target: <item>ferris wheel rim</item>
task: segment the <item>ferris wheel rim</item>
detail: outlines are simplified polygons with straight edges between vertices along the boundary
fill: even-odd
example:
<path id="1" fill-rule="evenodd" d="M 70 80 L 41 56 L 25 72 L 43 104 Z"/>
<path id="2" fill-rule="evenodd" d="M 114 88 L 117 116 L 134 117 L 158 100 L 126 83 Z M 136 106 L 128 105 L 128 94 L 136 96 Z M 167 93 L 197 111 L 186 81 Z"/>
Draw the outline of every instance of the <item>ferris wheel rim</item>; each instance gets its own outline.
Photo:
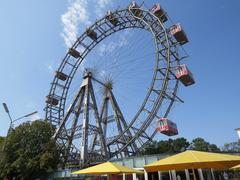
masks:
<path id="1" fill-rule="evenodd" d="M 131 26 L 133 27 L 125 27 L 125 28 L 118 31 L 113 32 L 96 43 L 86 55 L 85 57 L 83 57 L 80 61 L 80 57 L 78 60 L 78 66 L 73 74 L 71 80 L 65 83 L 70 85 L 63 91 L 62 95 L 63 97 L 65 92 L 66 96 L 62 98 L 61 101 L 62 106 L 65 107 L 65 104 L 69 88 L 71 84 L 73 78 L 77 69 L 80 67 L 81 63 L 84 59 L 91 50 L 104 39 L 109 36 L 110 36 L 115 33 L 128 28 L 141 28 L 141 27 L 135 27 Z M 154 74 L 152 78 L 151 88 L 149 88 L 149 90 L 147 94 L 150 94 L 150 90 L 152 92 L 153 87 L 154 83 L 156 80 L 156 72 L 158 71 L 156 66 L 155 64 L 154 72 L 155 76 Z M 84 32 L 73 45 L 72 48 L 77 48 L 78 46 L 81 42 L 81 38 L 85 36 L 86 39 L 86 32 Z M 58 69 L 61 73 L 61 71 L 66 63 L 63 62 L 71 56 L 67 53 Z M 92 28 L 98 24 L 100 22 L 104 20 L 106 21 L 106 17 L 104 17 L 94 23 L 90 28 Z M 130 125 L 128 123 L 128 129 L 131 128 L 131 127 L 136 120 L 138 118 L 133 118 L 133 120 L 131 120 Z M 165 28 L 163 24 L 160 20 L 158 20 L 160 23 L 162 27 L 164 27 L 165 30 L 164 31 L 166 38 L 167 40 L 168 38 L 167 37 L 168 35 Z M 124 9 L 113 12 L 114 13 L 116 13 L 122 11 L 130 11 L 127 9 Z M 52 85 L 49 95 L 51 95 L 51 91 L 55 91 L 54 85 Z M 164 79 L 165 84 L 166 84 L 169 71 L 167 71 L 167 74 L 165 80 Z M 128 145 L 137 138 L 137 136 L 142 132 L 139 132 L 139 134 L 135 136 L 135 137 L 132 141 L 128 143 Z M 143 9 L 140 10 L 147 13 L 151 13 L 150 12 Z M 163 98 L 163 95 L 159 95 L 159 100 Z M 170 68 L 169 61 L 168 59 L 168 64 L 167 69 L 169 69 Z M 145 130 L 147 128 L 149 123 L 145 124 Z M 53 81 L 58 81 L 58 80 L 55 76 Z M 146 95 L 144 99 L 147 101 L 146 99 L 150 97 Z M 143 111 L 140 107 L 138 112 L 142 112 Z M 174 92 L 178 91 L 177 90 L 177 85 L 175 87 L 176 90 Z M 178 81 L 176 79 L 176 85 L 177 83 L 178 85 Z M 63 108 L 63 115 L 64 113 L 64 109 L 66 108 Z M 152 14 L 150 14 L 153 16 L 156 16 Z M 158 60 L 157 58 L 156 62 L 156 64 Z M 160 106 L 161 104 L 160 102 L 160 105 L 159 104 L 157 105 Z M 158 109 L 160 108 L 158 107 L 155 108 Z M 47 112 L 46 114 L 46 119 L 47 117 Z M 142 29 L 144 29 L 144 27 L 142 27 Z M 64 101 L 62 104 L 62 100 Z M 155 17 L 156 19 L 158 18 L 156 17 Z M 126 132 L 126 130 L 123 131 Z M 92 44 L 94 43 L 93 41 Z M 172 103 L 174 102 L 173 100 Z M 144 104 L 143 102 L 142 105 Z M 153 134 L 155 133 L 154 131 Z M 120 134 L 119 137 L 121 136 Z M 140 131 L 143 131 L 144 129 L 143 130 Z"/>

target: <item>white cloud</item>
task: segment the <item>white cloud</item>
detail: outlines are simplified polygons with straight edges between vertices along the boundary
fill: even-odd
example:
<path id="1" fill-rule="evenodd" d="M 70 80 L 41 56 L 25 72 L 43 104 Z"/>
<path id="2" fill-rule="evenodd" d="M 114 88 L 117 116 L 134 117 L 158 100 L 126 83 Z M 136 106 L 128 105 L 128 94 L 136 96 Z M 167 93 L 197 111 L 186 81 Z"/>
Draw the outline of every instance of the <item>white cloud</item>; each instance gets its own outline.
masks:
<path id="1" fill-rule="evenodd" d="M 107 54 L 108 53 L 110 53 L 117 49 L 118 49 L 128 44 L 128 40 L 131 35 L 130 31 L 128 30 L 121 32 L 118 37 L 117 40 L 108 42 L 109 43 L 104 43 L 100 44 L 98 51 L 99 56 L 103 56 Z"/>
<path id="2" fill-rule="evenodd" d="M 61 20 L 63 27 L 63 31 L 61 32 L 61 36 L 62 36 L 67 47 L 71 47 L 76 40 L 77 40 L 79 29 L 82 24 L 82 28 L 84 29 L 91 24 L 90 20 L 92 16 L 93 21 L 94 20 L 103 16 L 105 13 L 110 4 L 111 4 L 112 0 L 69 0 L 68 2 L 69 4 L 66 12 L 61 16 Z"/>
<path id="3" fill-rule="evenodd" d="M 112 1 L 110 0 L 98 0 L 98 3 L 97 3 L 99 7 L 103 9 L 104 8 Z"/>
<path id="4" fill-rule="evenodd" d="M 38 114 L 40 113 L 35 113 L 37 114 L 34 114 L 28 117 L 30 118 L 28 120 L 32 122 L 36 120 L 42 119 L 42 117 Z"/>
<path id="5" fill-rule="evenodd" d="M 48 70 L 51 74 L 55 71 L 54 70 L 51 64 L 48 64 L 47 67 Z"/>
<path id="6" fill-rule="evenodd" d="M 87 9 L 88 1 L 86 0 L 75 0 L 73 1 L 69 1 L 69 6 L 67 10 L 61 17 L 61 21 L 63 25 L 63 31 L 61 34 L 61 35 L 63 38 L 67 47 L 71 47 L 74 42 L 76 41 L 79 29 L 79 25 L 81 24 L 85 25 L 85 26 L 90 24 L 88 11 Z"/>
<path id="7" fill-rule="evenodd" d="M 43 63 L 43 67 L 44 69 L 43 70 L 47 72 L 47 73 L 51 75 L 54 74 L 55 71 L 52 65 L 52 63 L 51 65 L 49 61 L 49 64 L 45 63 Z"/>
<path id="8" fill-rule="evenodd" d="M 33 102 L 35 101 L 29 101 L 25 103 L 25 106 L 28 111 L 28 113 L 33 112 L 33 110 L 37 110 L 38 108 L 36 104 L 36 103 Z M 22 122 L 27 121 L 31 121 L 31 122 L 35 120 L 42 119 L 40 114 L 38 112 L 36 113 L 31 115 L 23 119 Z"/>
<path id="9" fill-rule="evenodd" d="M 98 17 L 102 17 L 106 12 L 106 8 L 111 4 L 112 0 L 97 0 L 96 7 L 95 6 L 96 11 L 95 12 L 97 16 Z"/>
<path id="10" fill-rule="evenodd" d="M 99 73 L 99 74 L 101 77 L 105 77 L 107 73 L 105 70 L 101 70 Z"/>

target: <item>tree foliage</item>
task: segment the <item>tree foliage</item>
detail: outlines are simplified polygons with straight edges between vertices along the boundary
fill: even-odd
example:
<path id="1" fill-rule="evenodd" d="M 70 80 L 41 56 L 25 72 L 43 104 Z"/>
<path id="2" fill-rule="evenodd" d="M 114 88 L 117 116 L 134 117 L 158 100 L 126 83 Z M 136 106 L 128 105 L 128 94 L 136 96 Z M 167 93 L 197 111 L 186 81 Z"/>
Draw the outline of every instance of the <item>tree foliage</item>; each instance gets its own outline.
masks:
<path id="1" fill-rule="evenodd" d="M 212 144 L 211 144 L 203 139 L 204 138 L 195 138 L 194 140 L 193 138 L 191 145 L 190 144 L 190 149 L 195 150 L 201 151 L 214 152 L 218 152 L 221 150 L 216 146 L 218 145 Z"/>
<path id="2" fill-rule="evenodd" d="M 238 142 L 232 142 L 224 144 L 224 147 L 222 149 L 223 151 L 230 152 L 236 152 L 240 153 L 240 141 Z"/>
<path id="3" fill-rule="evenodd" d="M 145 146 L 145 148 L 139 153 L 142 154 L 152 154 L 169 153 L 173 153 L 182 152 L 188 149 L 202 151 L 214 152 L 218 152 L 221 150 L 215 144 L 211 144 L 203 139 L 204 138 L 196 138 L 192 140 L 191 144 L 184 138 L 176 138 L 178 139 L 174 139 L 162 140 L 158 142 L 156 141 L 152 142 Z"/>
<path id="4" fill-rule="evenodd" d="M 51 139 L 53 133 L 51 127 L 49 123 L 45 121 L 38 120 L 31 123 L 24 123 L 18 127 L 9 134 L 7 138 L 7 142 L 3 153 L 0 160 L 0 174 L 2 177 L 6 177 L 10 179 L 16 178 L 17 179 L 33 179 L 43 177 L 46 173 L 51 172 L 56 168 L 59 162 L 59 155 L 57 145 Z"/>
<path id="5" fill-rule="evenodd" d="M 2 147 L 4 143 L 4 139 L 6 138 L 0 136 L 0 150 L 2 150 Z"/>
<path id="6" fill-rule="evenodd" d="M 0 136 L 0 157 L 3 157 L 2 156 L 2 151 L 4 143 L 5 138 Z M 1 158 L 0 159 L 1 161 Z M 1 178 L 0 177 L 0 179 L 1 179 Z"/>
<path id="7" fill-rule="evenodd" d="M 162 140 L 158 142 L 156 141 L 149 143 L 141 152 L 141 154 L 151 154 L 168 153 L 172 153 L 181 152 L 186 150 L 190 144 L 187 140 L 188 139 L 182 138 L 178 138 L 176 139 Z"/>
<path id="8" fill-rule="evenodd" d="M 174 140 L 172 146 L 173 144 L 173 151 L 176 152 L 180 152 L 184 151 L 188 148 L 190 144 L 187 139 L 183 138 L 176 138 L 178 139 Z"/>

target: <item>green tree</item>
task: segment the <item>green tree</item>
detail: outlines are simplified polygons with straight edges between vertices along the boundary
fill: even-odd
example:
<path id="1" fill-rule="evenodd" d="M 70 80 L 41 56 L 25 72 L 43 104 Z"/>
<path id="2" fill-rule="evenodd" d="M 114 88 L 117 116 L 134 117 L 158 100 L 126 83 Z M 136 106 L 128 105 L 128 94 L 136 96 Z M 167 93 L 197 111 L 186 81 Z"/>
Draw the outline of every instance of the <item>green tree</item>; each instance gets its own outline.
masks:
<path id="1" fill-rule="evenodd" d="M 181 152 L 186 150 L 190 144 L 187 140 L 188 139 L 182 138 L 176 138 L 178 139 L 174 139 L 162 140 L 158 142 L 155 141 L 148 144 L 141 152 L 141 154 L 151 154 L 168 153 L 172 153 Z"/>
<path id="2" fill-rule="evenodd" d="M 139 153 L 143 155 L 148 154 L 155 154 L 159 153 L 158 150 L 158 145 L 157 141 L 155 141 L 148 143 L 145 147 L 145 148 Z"/>
<path id="3" fill-rule="evenodd" d="M 178 138 L 174 140 L 172 145 L 173 147 L 173 151 L 176 152 L 180 152 L 184 151 L 188 148 L 190 144 L 187 140 L 188 139 L 186 139 L 182 137 L 183 138 Z"/>
<path id="4" fill-rule="evenodd" d="M 212 144 L 211 144 L 203 139 L 204 138 L 195 138 L 194 140 L 193 138 L 191 145 L 190 144 L 190 149 L 194 150 L 203 151 L 214 152 L 218 152 L 221 150 L 216 146 L 218 145 Z"/>
<path id="5" fill-rule="evenodd" d="M 232 152 L 240 152 L 240 142 L 232 142 L 224 144 L 224 147 L 222 149 L 223 151 Z"/>
<path id="6" fill-rule="evenodd" d="M 0 160 L 1 162 L 2 152 L 3 146 L 5 138 L 0 136 Z M 0 179 L 1 179 L 1 178 L 0 177 Z"/>
<path id="7" fill-rule="evenodd" d="M 2 149 L 2 147 L 4 143 L 4 139 L 6 138 L 0 136 L 0 152 Z"/>
<path id="8" fill-rule="evenodd" d="M 213 152 L 220 152 L 221 150 L 218 146 L 214 144 L 210 144 L 208 148 L 208 151 Z"/>
<path id="9" fill-rule="evenodd" d="M 41 178 L 48 173 L 56 169 L 59 162 L 59 155 L 57 145 L 51 139 L 53 132 L 50 124 L 46 121 L 37 120 L 31 123 L 24 123 L 19 126 L 9 134 L 3 155 L 1 156 L 0 173 L 1 177 L 7 177 L 11 180 L 14 176 L 17 179 L 32 179 Z"/>
<path id="10" fill-rule="evenodd" d="M 157 143 L 157 147 L 158 153 L 171 153 L 173 151 L 172 142 L 174 140 L 170 139 L 169 140 L 165 140 L 164 142 L 164 140 L 160 141 Z"/>

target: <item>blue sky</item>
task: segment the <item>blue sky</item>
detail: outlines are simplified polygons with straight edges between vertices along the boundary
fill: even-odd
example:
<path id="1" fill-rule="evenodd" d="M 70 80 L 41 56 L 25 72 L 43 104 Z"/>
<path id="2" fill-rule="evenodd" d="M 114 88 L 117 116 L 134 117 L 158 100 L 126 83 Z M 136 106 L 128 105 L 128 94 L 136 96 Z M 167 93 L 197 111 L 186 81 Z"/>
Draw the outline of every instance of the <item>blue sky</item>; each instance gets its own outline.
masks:
<path id="1" fill-rule="evenodd" d="M 196 137 L 202 137 L 211 142 L 222 146 L 224 143 L 237 140 L 237 136 L 234 129 L 240 127 L 239 120 L 239 100 L 240 82 L 238 73 L 240 65 L 238 51 L 239 53 L 239 40 L 240 24 L 239 20 L 240 14 L 239 8 L 240 4 L 239 0 L 210 0 L 195 1 L 189 0 L 161 0 L 160 2 L 174 22 L 181 22 L 189 38 L 190 42 L 184 47 L 190 56 L 189 61 L 186 61 L 194 75 L 196 81 L 195 85 L 188 88 L 181 86 L 179 92 L 179 96 L 183 98 L 186 103 L 175 105 L 169 117 L 171 119 L 177 122 L 180 133 L 179 137 L 185 137 L 190 140 Z M 50 83 L 53 78 L 53 71 L 56 70 L 67 49 L 77 35 L 79 35 L 85 30 L 86 26 L 93 22 L 108 10 L 119 7 L 126 7 L 129 1 L 115 0 L 86 0 L 88 1 L 78 0 L 61 1 L 55 0 L 48 1 L 14 0 L 3 0 L 0 4 L 0 20 L 1 24 L 0 33 L 0 80 L 1 84 L 0 95 L 0 101 L 7 103 L 14 119 L 27 113 L 38 110 L 40 114 L 31 118 L 44 117 L 43 109 L 45 97 L 48 93 L 50 87 Z M 5 135 L 9 124 L 8 118 L 2 107 L 0 110 L 0 118 L 1 122 L 0 131 L 0 135 Z M 158 1 L 155 1 L 146 0 L 146 6 L 149 7 Z M 70 28 L 67 20 L 72 17 L 72 24 Z M 157 139 L 165 139 L 167 138 L 159 134 Z M 72 11 L 74 6 L 80 13 Z"/>

